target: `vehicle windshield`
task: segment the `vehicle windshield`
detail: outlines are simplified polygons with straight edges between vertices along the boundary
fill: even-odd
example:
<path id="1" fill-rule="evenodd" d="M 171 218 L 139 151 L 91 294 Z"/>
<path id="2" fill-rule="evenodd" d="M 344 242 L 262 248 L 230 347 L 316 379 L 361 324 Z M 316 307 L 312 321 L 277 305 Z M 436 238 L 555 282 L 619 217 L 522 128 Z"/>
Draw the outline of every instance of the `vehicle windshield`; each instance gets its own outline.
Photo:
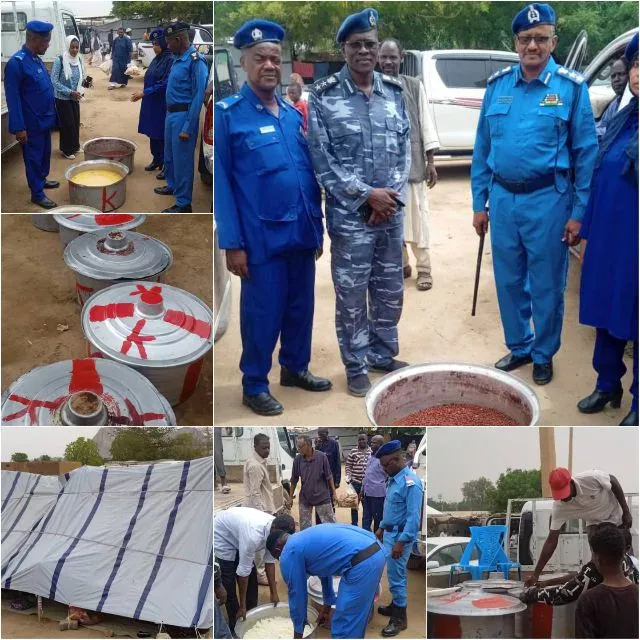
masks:
<path id="1" fill-rule="evenodd" d="M 438 546 L 437 544 L 427 543 L 427 554 L 428 554 L 436 549 Z"/>

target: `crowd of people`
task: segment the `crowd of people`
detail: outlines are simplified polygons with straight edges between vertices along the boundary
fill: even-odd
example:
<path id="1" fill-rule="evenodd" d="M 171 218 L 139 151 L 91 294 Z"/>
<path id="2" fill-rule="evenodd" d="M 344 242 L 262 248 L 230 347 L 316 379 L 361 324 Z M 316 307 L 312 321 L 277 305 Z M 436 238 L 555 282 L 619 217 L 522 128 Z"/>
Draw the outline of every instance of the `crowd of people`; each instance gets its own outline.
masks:
<path id="1" fill-rule="evenodd" d="M 50 75 L 41 58 L 49 47 L 53 24 L 33 19 L 26 26 L 26 42 L 20 50 L 12 55 L 5 68 L 4 83 L 9 116 L 9 129 L 21 146 L 32 202 L 48 210 L 58 205 L 46 195 L 44 190 L 59 188 L 58 180 L 48 180 L 51 152 L 51 130 L 57 126 L 60 131 L 60 152 L 66 159 L 75 160 L 77 154 L 83 152 L 80 136 L 80 106 L 86 90 L 92 84 L 80 51 L 80 39 L 74 35 L 66 36 L 64 51 L 55 58 Z M 155 29 L 148 35 L 156 54 L 145 73 L 143 90 L 131 94 L 131 102 L 141 101 L 138 132 L 149 137 L 152 160 L 144 169 L 148 171 L 160 170 L 156 177 L 167 185 L 153 189 L 157 194 L 175 197 L 176 203 L 161 212 L 168 213 L 190 213 L 194 178 L 194 153 L 198 137 L 200 110 L 213 91 L 212 83 L 207 87 L 208 73 L 206 59 L 189 41 L 189 23 L 177 21 Z M 119 27 L 116 38 L 110 39 L 111 71 L 108 89 L 122 88 L 128 84 L 127 68 L 132 58 L 133 44 L 124 27 Z M 92 42 L 99 52 L 101 45 L 96 35 Z"/>
<path id="2" fill-rule="evenodd" d="M 328 429 L 319 429 L 315 449 L 312 438 L 303 434 L 296 437 L 296 455 L 282 513 L 276 515 L 276 501 L 267 466 L 271 444 L 268 436 L 262 433 L 254 435 L 254 451 L 244 464 L 244 506 L 227 508 L 214 516 L 214 550 L 217 575 L 214 632 L 214 638 L 230 638 L 236 623 L 258 604 L 258 584 L 268 585 L 270 602 L 277 604 L 279 600 L 274 562 L 279 559 L 281 575 L 287 586 L 289 608 L 296 638 L 301 638 L 307 615 L 307 579 L 317 575 L 322 581 L 323 604 L 318 623 L 330 621 L 332 637 L 363 638 L 385 565 L 392 602 L 377 609 L 380 614 L 389 617 L 389 623 L 381 631 L 383 637 L 392 637 L 407 628 L 407 563 L 419 531 L 423 493 L 422 482 L 412 469 L 416 443 L 404 452 L 399 440 L 384 442 L 383 435 L 374 435 L 369 444 L 367 434 L 359 434 L 357 446 L 348 453 L 345 463 L 345 480 L 357 493 L 365 511 L 359 527 L 359 507 L 351 508 L 351 525 L 336 521 L 337 490 L 341 482 L 341 457 L 338 442 L 329 436 Z M 291 513 L 299 482 L 298 505 L 299 531 Z M 333 576 L 342 577 L 337 597 L 333 587 Z M 216 464 L 216 475 L 226 474 L 222 464 Z M 224 603 L 227 613 L 226 621 L 220 609 Z M 227 486 L 222 476 L 221 491 Z M 311 519 L 315 510 L 316 524 Z"/>
<path id="3" fill-rule="evenodd" d="M 241 25 L 234 38 L 247 79 L 239 93 L 215 104 L 215 211 L 220 248 L 226 249 L 227 269 L 242 279 L 241 312 L 243 403 L 259 415 L 279 415 L 285 408 L 270 392 L 268 377 L 276 344 L 280 339 L 281 382 L 312 392 L 330 391 L 331 382 L 310 372 L 315 266 L 323 247 L 322 187 L 327 231 L 331 244 L 331 270 L 336 298 L 335 326 L 349 394 L 360 397 L 369 392 L 371 371 L 390 372 L 408 365 L 399 355 L 398 324 L 403 308 L 403 277 L 411 275 L 406 246 L 410 246 L 417 263 L 417 289 L 428 290 L 433 286 L 429 248 L 428 189 L 437 182 L 434 155 L 440 144 L 428 111 L 428 96 L 419 79 L 399 74 L 404 54 L 402 44 L 393 38 L 379 39 L 377 10 L 365 9 L 344 19 L 335 38 L 346 63 L 340 71 L 310 86 L 307 104 L 302 98 L 299 80 L 288 87 L 289 103 L 279 96 L 284 27 L 258 18 Z M 616 98 L 598 123 L 598 134 L 584 77 L 554 62 L 556 15 L 550 4 L 533 3 L 518 12 L 511 25 L 520 62 L 489 77 L 479 119 L 471 171 L 474 228 L 480 236 L 490 232 L 497 297 L 508 353 L 494 364 L 505 372 L 533 362 L 533 382 L 542 386 L 553 379 L 553 358 L 560 346 L 570 245 L 583 244 L 580 322 L 598 329 L 592 362 L 598 378 L 593 393 L 576 403 L 579 412 L 600 412 L 606 405 L 621 406 L 624 346 L 634 342 L 633 405 L 621 425 L 638 425 L 638 165 L 638 34 L 611 68 Z M 622 109 L 620 98 L 627 85 L 632 97 Z"/>

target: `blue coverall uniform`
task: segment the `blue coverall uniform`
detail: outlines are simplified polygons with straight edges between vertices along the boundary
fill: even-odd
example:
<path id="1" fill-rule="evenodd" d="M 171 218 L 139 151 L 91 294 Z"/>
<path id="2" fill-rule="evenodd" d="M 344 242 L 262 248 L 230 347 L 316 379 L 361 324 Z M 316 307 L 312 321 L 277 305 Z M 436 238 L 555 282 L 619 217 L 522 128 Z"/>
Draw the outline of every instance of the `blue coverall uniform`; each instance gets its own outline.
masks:
<path id="1" fill-rule="evenodd" d="M 590 183 L 598 147 L 593 116 L 586 84 L 579 74 L 561 67 L 550 58 L 537 80 L 525 82 L 519 65 L 506 68 L 489 78 L 478 123 L 471 173 L 474 212 L 484 211 L 488 200 L 495 283 L 506 343 L 511 352 L 518 357 L 530 355 L 535 364 L 549 363 L 560 346 L 569 248 L 562 242 L 564 227 L 570 218 L 581 222 L 588 200 Z M 497 183 L 497 179 L 530 183 L 555 174 L 554 183 L 529 193 L 514 193 Z"/>
<path id="2" fill-rule="evenodd" d="M 268 374 L 271 368 L 273 350 L 280 337 L 280 364 L 293 372 L 306 371 L 311 357 L 311 340 L 314 305 L 315 252 L 322 244 L 323 229 L 320 190 L 313 172 L 306 139 L 302 131 L 302 114 L 278 97 L 279 112 L 277 117 L 263 105 L 257 96 L 246 83 L 239 93 L 216 103 L 214 111 L 214 166 L 215 214 L 219 245 L 223 249 L 243 249 L 247 254 L 250 276 L 242 280 L 240 316 L 243 351 L 240 364 L 245 395 L 254 396 L 268 391 Z"/>
<path id="3" fill-rule="evenodd" d="M 405 467 L 394 476 L 390 476 L 387 482 L 387 492 L 384 504 L 383 517 L 380 526 L 384 531 L 383 541 L 385 550 L 388 556 L 387 567 L 387 576 L 391 595 L 394 604 L 399 607 L 407 607 L 407 563 L 419 531 L 420 525 L 423 491 L 421 479 L 409 468 Z M 396 542 L 404 542 L 403 552 L 398 559 L 392 559 L 391 554 L 392 549 Z"/>
<path id="4" fill-rule="evenodd" d="M 9 115 L 9 132 L 14 134 L 25 129 L 27 133 L 27 143 L 21 145 L 27 180 L 33 201 L 45 199 L 44 186 L 50 167 L 51 145 L 50 131 L 57 123 L 54 88 L 45 65 L 39 56 L 32 53 L 24 44 L 19 51 L 13 54 L 7 63 L 4 73 L 4 86 Z"/>
<path id="5" fill-rule="evenodd" d="M 372 533 L 351 525 L 332 523 L 313 526 L 290 536 L 280 557 L 280 568 L 283 579 L 287 584 L 290 613 L 295 632 L 302 634 L 307 614 L 307 576 L 319 576 L 321 579 L 324 605 L 336 605 L 332 618 L 331 638 L 364 638 L 367 623 L 385 564 L 385 553 L 382 549 L 354 566 L 350 565 L 352 558 L 359 552 L 376 543 L 381 546 Z M 333 588 L 333 576 L 341 576 L 337 599 Z"/>
<path id="6" fill-rule="evenodd" d="M 202 107 L 208 76 L 206 60 L 191 44 L 183 55 L 175 58 L 169 76 L 166 92 L 167 115 L 165 122 L 165 133 L 164 170 L 167 186 L 172 189 L 179 207 L 185 207 L 191 204 L 194 172 L 194 153 L 198 135 L 200 111 Z M 189 137 L 186 141 L 179 138 L 181 132 L 188 133 Z"/>

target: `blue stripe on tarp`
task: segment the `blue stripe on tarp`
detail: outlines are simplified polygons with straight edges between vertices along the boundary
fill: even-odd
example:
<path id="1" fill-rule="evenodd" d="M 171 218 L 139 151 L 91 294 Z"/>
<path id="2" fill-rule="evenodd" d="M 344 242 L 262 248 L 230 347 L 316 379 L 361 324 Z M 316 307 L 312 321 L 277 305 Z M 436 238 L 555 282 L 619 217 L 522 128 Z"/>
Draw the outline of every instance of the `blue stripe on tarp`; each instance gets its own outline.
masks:
<path id="1" fill-rule="evenodd" d="M 123 539 L 117 558 L 104 588 L 101 599 L 95 611 L 101 612 L 104 605 L 109 594 L 110 589 L 117 573 L 119 569 L 129 541 L 132 535 L 137 518 L 143 506 L 145 499 L 151 473 L 154 465 L 150 465 L 147 469 L 141 490 L 138 505 L 134 514 L 130 521 L 127 531 Z"/>
<path id="2" fill-rule="evenodd" d="M 25 512 L 38 484 L 42 477 L 41 475 L 37 475 L 36 480 L 30 492 L 28 497 L 18 515 L 10 527 L 7 531 L 2 537 L 1 542 L 4 542 L 7 537 L 13 530 Z"/>
<path id="3" fill-rule="evenodd" d="M 86 530 L 97 511 L 103 495 L 105 486 L 108 469 L 105 468 L 103 471 L 100 485 L 97 497 L 92 509 L 85 521 L 82 527 L 63 555 L 58 560 L 53 576 L 49 596 L 50 599 L 55 599 L 57 585 L 61 572 L 66 560 L 75 548 Z"/>
<path id="4" fill-rule="evenodd" d="M 11 487 L 1 506 L 1 511 L 4 511 L 4 509 L 7 503 L 11 497 L 15 489 L 18 480 L 21 474 L 21 472 L 17 472 Z"/>
<path id="5" fill-rule="evenodd" d="M 188 473 L 190 465 L 190 461 L 184 461 L 182 474 L 178 490 L 172 510 L 169 516 L 164 536 L 152 570 L 139 601 L 133 616 L 134 619 L 139 619 L 141 613 L 160 568 L 167 546 L 173 530 L 178 509 L 183 499 L 184 491 L 186 485 Z"/>
<path id="6" fill-rule="evenodd" d="M 193 627 L 197 627 L 203 608 L 205 598 L 210 586 L 213 572 L 213 547 L 212 547 L 209 558 L 207 567 L 205 568 L 205 572 L 199 589 L 198 600 L 196 611 L 190 626 Z"/>
<path id="7" fill-rule="evenodd" d="M 63 487 L 58 494 L 54 505 L 47 515 L 39 532 L 38 535 L 14 569 L 9 577 L 5 580 L 4 587 L 8 589 L 11 587 L 11 581 L 16 572 L 42 536 L 47 525 L 52 516 L 63 493 L 65 488 Z M 9 565 L 13 560 L 17 556 L 28 541 L 32 534 L 35 530 L 40 521 L 34 525 L 34 526 L 29 534 L 20 546 L 7 562 L 2 569 L 1 574 L 3 577 Z"/>

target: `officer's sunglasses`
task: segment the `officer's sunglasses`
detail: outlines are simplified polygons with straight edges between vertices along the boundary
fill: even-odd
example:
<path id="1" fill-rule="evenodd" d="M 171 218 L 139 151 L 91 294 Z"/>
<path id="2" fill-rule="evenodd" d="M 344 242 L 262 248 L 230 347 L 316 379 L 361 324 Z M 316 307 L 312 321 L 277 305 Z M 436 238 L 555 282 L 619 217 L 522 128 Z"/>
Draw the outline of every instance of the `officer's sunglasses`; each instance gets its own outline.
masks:
<path id="1" fill-rule="evenodd" d="M 359 51 L 364 47 L 366 50 L 371 51 L 377 49 L 379 45 L 379 43 L 375 41 L 367 40 L 359 40 L 355 41 L 346 42 L 346 44 L 351 50 L 355 51 Z"/>
<path id="2" fill-rule="evenodd" d="M 553 36 L 520 36 L 516 36 L 519 43 L 524 46 L 528 46 L 533 40 L 537 45 L 547 45 Z"/>

